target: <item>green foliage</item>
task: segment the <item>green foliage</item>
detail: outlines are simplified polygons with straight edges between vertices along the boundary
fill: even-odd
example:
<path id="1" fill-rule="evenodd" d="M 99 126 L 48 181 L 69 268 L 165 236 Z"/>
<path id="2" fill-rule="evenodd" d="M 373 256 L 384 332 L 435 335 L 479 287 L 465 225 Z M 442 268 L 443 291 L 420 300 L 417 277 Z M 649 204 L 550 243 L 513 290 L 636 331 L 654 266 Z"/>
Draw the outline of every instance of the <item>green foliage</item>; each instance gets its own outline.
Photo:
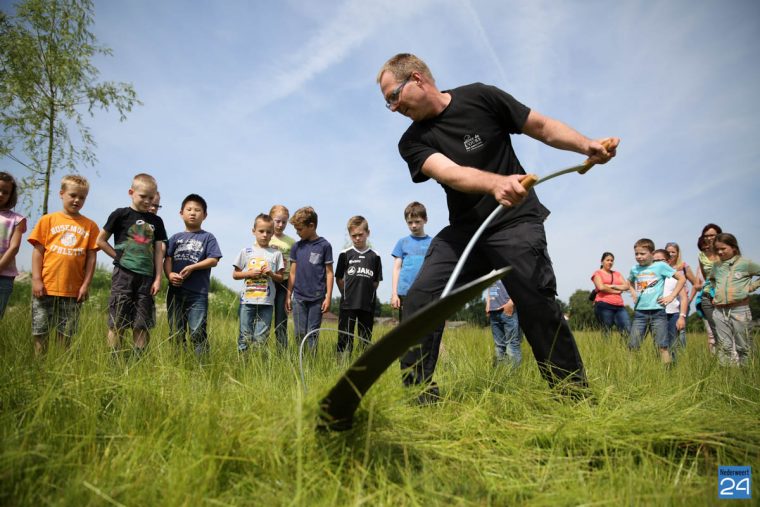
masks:
<path id="1" fill-rule="evenodd" d="M 751 313 L 754 319 L 760 319 L 760 294 L 753 294 L 749 296 L 750 301 L 749 304 Z"/>
<path id="2" fill-rule="evenodd" d="M 594 312 L 593 303 L 588 299 L 591 291 L 579 289 L 572 294 L 569 299 L 567 310 L 569 314 L 569 324 L 573 330 L 586 330 L 597 329 L 598 325 Z"/>
<path id="3" fill-rule="evenodd" d="M 556 301 L 560 308 L 560 310 L 563 314 L 564 315 L 568 313 L 569 309 L 569 308 L 568 304 L 563 301 L 559 298 L 556 298 Z"/>
<path id="4" fill-rule="evenodd" d="M 398 311 L 393 308 L 389 303 L 380 303 L 376 305 L 375 312 L 375 317 L 392 317 L 397 316 Z"/>
<path id="5" fill-rule="evenodd" d="M 484 327 L 489 325 L 489 320 L 485 310 L 485 300 L 481 297 L 477 297 L 471 301 L 463 308 L 457 311 L 449 320 L 458 321 L 464 321 L 477 326 Z"/>
<path id="6" fill-rule="evenodd" d="M 696 312 L 690 313 L 687 318 L 686 325 L 687 332 L 697 332 L 701 333 L 705 332 L 705 328 L 703 320 Z"/>
<path id="7" fill-rule="evenodd" d="M 239 294 L 226 286 L 223 282 L 222 282 L 212 275 L 209 290 L 209 312 L 225 319 L 233 319 L 237 318 L 239 302 Z"/>
<path id="8" fill-rule="evenodd" d="M 91 62 L 96 55 L 111 55 L 110 49 L 99 45 L 91 32 L 93 5 L 91 0 L 22 0 L 16 6 L 15 16 L 3 12 L 0 18 L 0 130 L 0 155 L 9 157 L 30 171 L 20 184 L 28 191 L 42 190 L 42 214 L 47 213 L 52 175 L 63 167 L 75 172 L 79 163 L 93 165 L 96 160 L 94 136 L 84 121 L 84 113 L 92 116 L 95 109 L 116 109 L 122 122 L 135 105 L 141 104 L 131 84 L 110 82 L 97 82 L 99 72 Z M 71 126 L 76 128 L 77 145 L 72 139 Z"/>
<path id="9" fill-rule="evenodd" d="M 390 317 L 397 316 L 397 311 L 393 309 L 389 303 L 383 303 L 377 300 L 376 302 L 374 313 L 375 317 Z M 338 315 L 340 310 L 340 303 L 341 299 L 339 295 L 331 299 L 330 310 L 334 315 Z M 337 293 L 337 286 L 335 290 Z"/>

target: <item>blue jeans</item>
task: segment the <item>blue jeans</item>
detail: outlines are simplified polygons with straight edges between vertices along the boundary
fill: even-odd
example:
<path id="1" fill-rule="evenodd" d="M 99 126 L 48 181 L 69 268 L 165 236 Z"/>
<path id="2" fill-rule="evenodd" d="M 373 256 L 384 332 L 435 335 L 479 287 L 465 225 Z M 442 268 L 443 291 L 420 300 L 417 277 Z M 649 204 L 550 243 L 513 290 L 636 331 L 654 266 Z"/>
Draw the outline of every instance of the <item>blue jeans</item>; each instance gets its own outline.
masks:
<path id="1" fill-rule="evenodd" d="M 679 344 L 679 332 L 677 329 L 677 322 L 680 316 L 680 313 L 672 313 L 667 315 L 667 322 L 668 344 L 673 360 L 675 360 L 676 349 Z"/>
<path id="2" fill-rule="evenodd" d="M 287 328 L 288 320 L 288 314 L 285 305 L 287 294 L 287 281 L 283 281 L 282 283 L 275 283 L 274 319 L 274 331 L 278 347 L 286 348 L 288 344 L 288 332 Z"/>
<path id="3" fill-rule="evenodd" d="M 667 316 L 664 308 L 656 310 L 635 310 L 633 319 L 628 347 L 633 350 L 639 350 L 642 341 L 646 334 L 647 328 L 651 329 L 655 344 L 661 348 L 669 347 L 669 343 L 667 327 Z"/>
<path id="4" fill-rule="evenodd" d="M 629 316 L 624 306 L 618 306 L 599 301 L 594 304 L 594 312 L 598 322 L 601 324 L 604 336 L 607 337 L 614 323 L 618 331 L 625 337 L 627 337 L 631 326 Z"/>
<path id="5" fill-rule="evenodd" d="M 208 295 L 189 291 L 180 287 L 169 286 L 167 297 L 167 312 L 170 336 L 179 344 L 185 345 L 185 336 L 188 331 L 194 351 L 198 356 L 209 351 L 207 331 Z"/>
<path id="6" fill-rule="evenodd" d="M 13 289 L 14 278 L 7 276 L 0 276 L 0 319 L 2 319 L 9 300 L 12 293 Z"/>
<path id="7" fill-rule="evenodd" d="M 506 315 L 502 310 L 489 311 L 489 318 L 493 335 L 496 357 L 497 361 L 508 359 L 514 366 L 518 366 L 522 360 L 521 347 L 522 335 L 519 326 L 517 312 L 510 316 Z"/>
<path id="8" fill-rule="evenodd" d="M 238 347 L 238 352 L 245 352 L 251 344 L 258 347 L 264 345 L 268 336 L 273 314 L 273 305 L 240 304 L 239 313 L 240 324 L 239 328 Z"/>
<path id="9" fill-rule="evenodd" d="M 678 341 L 677 345 L 685 349 L 686 345 L 686 329 L 684 326 L 684 329 L 680 330 L 678 336 Z M 687 320 L 690 312 L 690 306 L 687 306 L 686 314 L 686 318 Z"/>
<path id="10" fill-rule="evenodd" d="M 301 301 L 293 298 L 292 303 L 292 307 L 296 342 L 299 347 L 302 340 L 309 332 L 320 328 L 322 319 L 321 307 L 323 300 L 309 301 Z M 316 350 L 319 332 L 311 334 L 308 340 L 309 346 L 314 353 Z"/>

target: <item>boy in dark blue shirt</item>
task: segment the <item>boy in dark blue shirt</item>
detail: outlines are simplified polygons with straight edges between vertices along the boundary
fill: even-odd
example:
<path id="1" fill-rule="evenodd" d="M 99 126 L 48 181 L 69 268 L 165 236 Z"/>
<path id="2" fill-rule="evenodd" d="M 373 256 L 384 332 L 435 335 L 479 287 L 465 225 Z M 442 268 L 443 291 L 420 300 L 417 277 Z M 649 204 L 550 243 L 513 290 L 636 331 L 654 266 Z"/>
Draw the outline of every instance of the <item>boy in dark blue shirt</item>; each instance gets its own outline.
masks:
<path id="1" fill-rule="evenodd" d="M 164 271 L 170 283 L 167 295 L 167 311 L 170 335 L 177 343 L 185 344 L 185 335 L 188 330 L 196 355 L 208 352 L 207 322 L 209 285 L 211 268 L 216 267 L 222 254 L 214 235 L 200 228 L 207 215 L 207 202 L 198 194 L 190 194 L 183 200 L 180 213 L 186 228 L 184 232 L 174 234 L 169 240 L 166 257 L 164 261 Z"/>
<path id="2" fill-rule="evenodd" d="M 296 343 L 300 344 L 305 335 L 320 328 L 323 313 L 329 310 L 334 278 L 332 248 L 327 240 L 318 236 L 316 231 L 318 219 L 316 212 L 310 206 L 298 209 L 290 220 L 300 239 L 291 250 L 290 259 L 291 263 L 286 302 L 286 308 L 293 313 Z M 318 333 L 313 333 L 308 340 L 312 352 L 316 352 Z"/>

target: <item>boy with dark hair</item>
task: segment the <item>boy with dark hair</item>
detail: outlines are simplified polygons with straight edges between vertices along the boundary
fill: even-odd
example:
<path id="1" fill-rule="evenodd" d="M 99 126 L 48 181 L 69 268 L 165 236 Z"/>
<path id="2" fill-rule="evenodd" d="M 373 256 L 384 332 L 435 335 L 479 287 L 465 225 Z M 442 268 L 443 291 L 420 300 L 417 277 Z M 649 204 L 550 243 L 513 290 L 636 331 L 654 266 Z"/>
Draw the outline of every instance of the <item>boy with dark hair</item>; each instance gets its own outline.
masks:
<path id="1" fill-rule="evenodd" d="M 142 173 L 134 177 L 128 193 L 132 202 L 130 207 L 116 209 L 109 217 L 98 237 L 97 244 L 100 249 L 114 259 L 111 292 L 109 299 L 108 342 L 114 353 L 119 350 L 124 332 L 128 328 L 133 328 L 134 354 L 139 357 L 147 346 L 149 339 L 149 329 L 154 326 L 154 297 L 160 289 L 163 259 L 162 248 L 156 244 L 166 240 L 167 236 L 162 219 L 149 211 L 157 191 L 156 180 L 148 174 Z M 108 242 L 112 234 L 114 238 L 113 248 Z"/>
<path id="2" fill-rule="evenodd" d="M 669 344 L 667 326 L 667 318 L 665 308 L 680 292 L 685 282 L 684 275 L 676 271 L 665 262 L 654 262 L 654 243 L 649 239 L 644 238 L 637 241 L 634 245 L 634 251 L 637 264 L 631 270 L 629 276 L 630 292 L 634 302 L 634 313 L 628 347 L 632 350 L 638 350 L 648 328 L 651 328 L 654 340 L 659 348 L 662 362 L 668 364 L 672 362 Z M 667 296 L 663 296 L 664 280 L 670 277 L 676 277 L 677 283 L 672 293 Z"/>
<path id="3" fill-rule="evenodd" d="M 291 263 L 286 308 L 293 313 L 296 343 L 300 344 L 305 336 L 320 327 L 323 313 L 329 311 L 334 277 L 332 248 L 329 242 L 317 234 L 318 216 L 312 207 L 304 207 L 297 210 L 290 220 L 300 239 L 291 250 Z M 316 352 L 318 333 L 313 333 L 309 339 L 309 345 L 313 353 Z"/>
<path id="4" fill-rule="evenodd" d="M 202 229 L 203 222 L 207 217 L 207 205 L 205 200 L 197 194 L 190 194 L 182 202 L 180 214 L 185 225 L 185 231 L 175 234 L 169 239 L 166 257 L 164 261 L 164 271 L 170 283 L 166 301 L 170 335 L 178 343 L 185 344 L 185 334 L 188 330 L 196 356 L 208 352 L 207 319 L 211 267 L 216 267 L 222 254 L 214 235 Z"/>
<path id="5" fill-rule="evenodd" d="M 427 215 L 425 205 L 415 201 L 406 206 L 404 213 L 404 219 L 411 234 L 398 240 L 393 250 L 394 263 L 392 281 L 391 306 L 399 310 L 399 320 L 403 320 L 403 301 L 421 266 L 432 238 L 426 234 L 424 228 L 427 221 Z"/>
<path id="6" fill-rule="evenodd" d="M 407 205 L 404 211 L 404 219 L 411 234 L 398 240 L 392 253 L 394 260 L 392 279 L 392 285 L 391 306 L 399 310 L 399 321 L 403 321 L 404 315 L 404 302 L 409 290 L 416 279 L 425 258 L 432 239 L 425 231 L 425 226 L 427 222 L 427 215 L 425 206 L 416 200 Z M 445 324 L 441 324 L 437 329 L 424 337 L 421 344 L 413 348 L 411 352 L 404 355 L 400 360 L 404 385 L 410 385 L 422 378 L 431 378 L 436 365 Z M 423 349 L 427 352 L 420 357 L 418 353 Z M 433 392 L 438 387 L 432 385 Z"/>
<path id="7" fill-rule="evenodd" d="M 367 220 L 361 216 L 355 216 L 348 220 L 347 227 L 353 246 L 340 253 L 335 272 L 336 283 L 341 294 L 341 299 L 339 315 L 337 352 L 339 356 L 345 352 L 349 355 L 353 349 L 354 328 L 358 326 L 358 334 L 364 347 L 371 342 L 376 300 L 376 290 L 382 278 L 381 258 L 366 244 L 370 233 Z"/>

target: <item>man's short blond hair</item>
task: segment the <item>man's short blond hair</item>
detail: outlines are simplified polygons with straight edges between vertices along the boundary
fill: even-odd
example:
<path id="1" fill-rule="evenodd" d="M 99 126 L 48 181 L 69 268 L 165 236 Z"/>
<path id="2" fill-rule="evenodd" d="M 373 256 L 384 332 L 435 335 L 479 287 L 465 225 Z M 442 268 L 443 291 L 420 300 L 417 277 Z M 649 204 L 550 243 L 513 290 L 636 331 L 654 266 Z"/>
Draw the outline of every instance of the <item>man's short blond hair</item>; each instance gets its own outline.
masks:
<path id="1" fill-rule="evenodd" d="M 65 191 L 67 189 L 67 185 L 71 185 L 76 186 L 83 188 L 89 192 L 89 182 L 85 177 L 78 174 L 70 174 L 64 176 L 61 180 L 61 191 Z"/>
<path id="2" fill-rule="evenodd" d="M 299 226 L 299 227 L 312 225 L 317 226 L 318 220 L 317 214 L 313 208 L 309 206 L 300 208 L 296 211 L 294 215 L 290 218 L 289 222 L 294 226 Z"/>
<path id="3" fill-rule="evenodd" d="M 152 176 L 146 173 L 139 173 L 133 177 L 132 186 L 133 189 L 140 186 L 157 190 L 157 183 L 156 179 Z"/>
<path id="4" fill-rule="evenodd" d="M 362 227 L 365 231 L 369 232 L 368 221 L 362 216 L 357 215 L 350 218 L 347 223 L 347 229 L 350 234 L 351 230 L 358 227 Z"/>
<path id="5" fill-rule="evenodd" d="M 399 53 L 388 60 L 381 68 L 376 79 L 377 83 L 380 83 L 382 76 L 385 72 L 390 72 L 397 81 L 402 81 L 408 78 L 414 72 L 418 72 L 427 78 L 430 82 L 434 84 L 435 80 L 430 70 L 423 60 L 412 54 L 408 53 Z"/>

